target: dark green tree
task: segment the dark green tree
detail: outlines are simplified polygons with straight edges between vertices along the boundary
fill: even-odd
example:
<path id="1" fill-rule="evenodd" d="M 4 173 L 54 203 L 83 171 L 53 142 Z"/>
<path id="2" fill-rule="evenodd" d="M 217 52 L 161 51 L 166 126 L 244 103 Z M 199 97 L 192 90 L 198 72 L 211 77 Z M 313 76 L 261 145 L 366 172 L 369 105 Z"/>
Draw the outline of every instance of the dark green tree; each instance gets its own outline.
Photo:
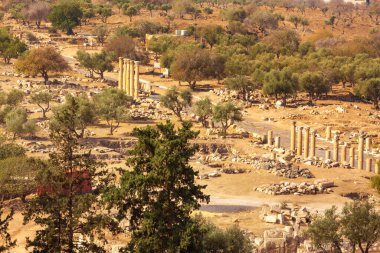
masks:
<path id="1" fill-rule="evenodd" d="M 197 252 L 190 250 L 190 237 L 195 235 L 188 234 L 188 227 L 192 224 L 191 213 L 200 207 L 200 202 L 208 202 L 210 198 L 201 191 L 206 187 L 195 184 L 195 178 L 197 174 L 189 164 L 189 160 L 196 153 L 197 145 L 191 145 L 189 141 L 197 137 L 198 133 L 191 130 L 191 123 L 185 122 L 180 129 L 175 129 L 174 124 L 169 122 L 153 127 L 149 126 L 145 128 L 135 129 L 132 134 L 139 140 L 131 152 L 132 157 L 126 162 L 133 170 L 124 172 L 121 178 L 120 186 L 112 191 L 111 198 L 119 211 L 119 217 L 123 219 L 128 218 L 132 235 L 128 248 L 130 252 L 153 252 L 158 253 L 173 252 Z"/>
<path id="2" fill-rule="evenodd" d="M 221 123 L 222 133 L 224 137 L 227 135 L 227 131 L 229 127 L 233 125 L 235 122 L 242 121 L 242 117 L 241 110 L 240 108 L 235 106 L 232 102 L 219 102 L 213 109 L 213 118 L 216 123 Z"/>
<path id="3" fill-rule="evenodd" d="M 77 119 L 77 113 L 80 104 L 74 100 L 65 110 L 56 110 L 50 122 L 50 138 L 57 151 L 50 154 L 48 165 L 38 171 L 35 179 L 38 186 L 37 191 L 37 196 L 29 200 L 24 216 L 24 222 L 35 222 L 38 227 L 35 237 L 27 239 L 27 248 L 32 248 L 33 252 L 65 252 L 69 253 L 80 252 L 105 252 L 103 247 L 105 242 L 104 233 L 106 228 L 113 229 L 118 228 L 106 212 L 102 212 L 101 199 L 102 193 L 110 182 L 112 176 L 86 152 L 80 152 Z"/>
<path id="4" fill-rule="evenodd" d="M 193 110 L 194 114 L 199 117 L 199 120 L 204 128 L 205 127 L 207 126 L 207 119 L 211 117 L 212 115 L 212 103 L 209 97 L 205 97 L 194 103 Z"/>
<path id="5" fill-rule="evenodd" d="M 380 237 L 380 214 L 376 211 L 374 206 L 367 202 L 362 202 L 356 201 L 345 205 L 342 211 L 342 216 L 341 220 L 342 228 L 342 235 L 348 240 L 353 247 L 358 246 L 362 253 L 368 253 L 374 243 L 378 241 Z"/>
<path id="6" fill-rule="evenodd" d="M 300 87 L 303 90 L 308 93 L 309 101 L 310 105 L 311 104 L 313 103 L 313 99 L 317 99 L 318 98 L 323 94 L 327 94 L 330 90 L 330 86 L 327 79 L 320 73 L 316 72 L 306 72 L 301 75 L 299 79 Z"/>
<path id="7" fill-rule="evenodd" d="M 296 93 L 298 89 L 298 81 L 294 74 L 292 74 L 289 70 L 284 69 L 280 71 L 278 70 L 272 70 L 265 75 L 263 89 L 263 93 L 267 95 L 274 96 L 277 102 L 279 96 L 282 96 L 283 106 L 286 106 L 286 100 L 288 96 Z"/>
<path id="8" fill-rule="evenodd" d="M 191 106 L 192 102 L 192 94 L 190 90 L 178 91 L 176 87 L 172 87 L 167 91 L 165 95 L 161 96 L 160 99 L 161 103 L 167 108 L 171 110 L 179 119 L 181 121 L 182 121 L 182 117 L 181 112 L 185 109 Z"/>
<path id="9" fill-rule="evenodd" d="M 31 96 L 31 102 L 38 105 L 38 107 L 40 107 L 42 111 L 42 116 L 45 120 L 46 118 L 46 113 L 51 110 L 50 103 L 53 98 L 51 94 L 47 91 L 39 91 L 41 92 L 33 93 Z"/>
<path id="10" fill-rule="evenodd" d="M 251 93 L 253 91 L 258 87 L 257 83 L 251 78 L 247 76 L 237 75 L 239 76 L 232 77 L 225 79 L 225 84 L 228 89 L 235 90 L 241 93 L 243 97 L 243 100 L 247 101 L 248 100 Z"/>
<path id="11" fill-rule="evenodd" d="M 311 239 L 312 242 L 315 247 L 324 251 L 324 252 L 328 252 L 328 250 L 332 248 L 336 251 L 333 252 L 342 252 L 342 249 L 341 249 L 343 241 L 342 235 L 340 229 L 342 224 L 341 224 L 339 215 L 337 213 L 337 209 L 334 205 L 332 208 L 326 210 L 323 215 L 321 215 L 314 217 L 312 222 L 305 233 L 307 237 Z"/>
<path id="12" fill-rule="evenodd" d="M 76 138 L 83 138 L 85 131 L 88 126 L 96 123 L 96 112 L 94 104 L 90 101 L 86 94 L 77 97 L 70 95 L 65 96 L 65 103 L 60 106 L 53 108 L 54 115 L 64 114 L 71 110 L 76 110 L 75 113 L 76 117 L 74 122 L 73 120 L 73 132 L 75 129 Z"/>
<path id="13" fill-rule="evenodd" d="M 0 244 L 0 252 L 9 252 L 10 249 L 16 245 L 16 241 L 12 239 L 9 233 L 8 232 L 9 222 L 13 219 L 14 211 L 15 210 L 11 209 L 10 213 L 6 215 L 3 215 L 4 209 L 4 204 L 1 200 L 0 205 L 0 237 L 2 241 L 2 244 Z"/>
<path id="14" fill-rule="evenodd" d="M 66 31 L 67 35 L 74 35 L 73 28 L 79 25 L 83 14 L 81 7 L 78 1 L 72 0 L 62 0 L 57 4 L 53 6 L 48 17 L 48 18 L 52 23 L 53 26 L 59 29 Z"/>
<path id="15" fill-rule="evenodd" d="M 360 95 L 368 98 L 372 101 L 373 105 L 376 110 L 379 110 L 380 89 L 380 78 L 372 78 L 361 82 L 358 87 L 357 90 Z"/>
<path id="16" fill-rule="evenodd" d="M 120 123 L 129 119 L 129 114 L 128 109 L 132 100 L 122 91 L 114 88 L 110 88 L 105 90 L 99 94 L 94 98 L 97 112 L 100 118 L 106 121 L 107 124 L 110 128 L 110 135 L 113 135 L 114 131 L 120 126 Z"/>

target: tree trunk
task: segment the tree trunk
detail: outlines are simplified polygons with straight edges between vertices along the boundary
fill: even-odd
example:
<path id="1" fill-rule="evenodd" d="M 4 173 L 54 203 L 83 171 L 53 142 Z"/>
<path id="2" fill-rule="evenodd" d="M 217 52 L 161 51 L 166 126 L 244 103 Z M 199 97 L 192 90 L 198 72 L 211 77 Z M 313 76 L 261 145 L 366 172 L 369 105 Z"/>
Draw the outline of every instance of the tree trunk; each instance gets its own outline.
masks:
<path id="1" fill-rule="evenodd" d="M 74 33 L 72 28 L 68 28 L 67 31 L 67 35 L 74 35 Z"/>
<path id="2" fill-rule="evenodd" d="M 282 99 L 283 103 L 283 106 L 286 107 L 286 97 L 285 95 Z"/>
<path id="3" fill-rule="evenodd" d="M 46 110 L 42 109 L 43 119 L 46 119 Z"/>

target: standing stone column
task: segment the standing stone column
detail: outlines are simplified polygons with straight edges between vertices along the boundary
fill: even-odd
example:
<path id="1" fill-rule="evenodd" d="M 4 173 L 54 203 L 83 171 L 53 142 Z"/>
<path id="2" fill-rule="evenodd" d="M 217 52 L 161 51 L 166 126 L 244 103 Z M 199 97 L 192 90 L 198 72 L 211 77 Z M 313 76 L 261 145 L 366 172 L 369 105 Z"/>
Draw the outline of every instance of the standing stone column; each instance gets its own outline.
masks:
<path id="1" fill-rule="evenodd" d="M 329 141 L 331 140 L 331 135 L 332 137 L 331 133 L 332 131 L 331 130 L 331 126 L 327 126 L 326 129 L 326 140 Z"/>
<path id="2" fill-rule="evenodd" d="M 350 147 L 349 154 L 349 163 L 352 169 L 353 168 L 355 167 L 355 147 Z"/>
<path id="3" fill-rule="evenodd" d="M 273 131 L 272 130 L 268 130 L 267 135 L 267 144 L 270 146 L 274 145 L 273 144 L 272 140 L 273 136 L 272 138 Z"/>
<path id="4" fill-rule="evenodd" d="M 310 129 L 309 127 L 305 127 L 304 130 L 304 158 L 308 158 L 309 156 L 309 137 Z"/>
<path id="5" fill-rule="evenodd" d="M 316 153 L 316 130 L 312 130 L 310 136 L 310 157 L 315 157 Z"/>
<path id="6" fill-rule="evenodd" d="M 375 162 L 375 174 L 380 174 L 380 161 L 378 158 Z"/>
<path id="7" fill-rule="evenodd" d="M 119 71 L 118 75 L 119 73 L 118 78 L 118 88 L 122 90 L 123 88 L 123 58 L 121 57 L 119 57 Z"/>
<path id="8" fill-rule="evenodd" d="M 296 123 L 295 121 L 292 121 L 290 136 L 291 134 L 291 138 L 290 149 L 293 153 L 296 149 Z"/>
<path id="9" fill-rule="evenodd" d="M 129 71 L 130 76 L 129 93 L 130 96 L 134 96 L 134 62 L 132 59 L 130 62 L 130 73 Z"/>
<path id="10" fill-rule="evenodd" d="M 365 140 L 365 151 L 368 152 L 370 151 L 371 145 L 371 137 L 367 137 Z"/>
<path id="11" fill-rule="evenodd" d="M 346 153 L 347 155 L 347 147 L 344 143 L 344 145 L 342 145 L 341 154 L 341 162 L 344 163 L 346 162 L 347 158 Z"/>
<path id="12" fill-rule="evenodd" d="M 325 153 L 325 160 L 329 160 L 331 157 L 331 151 L 330 150 L 326 150 Z"/>
<path id="13" fill-rule="evenodd" d="M 298 126 L 297 139 L 297 155 L 300 156 L 302 155 L 302 132 L 303 128 L 301 125 L 299 128 Z"/>
<path id="14" fill-rule="evenodd" d="M 334 135 L 333 144 L 333 160 L 337 162 L 338 162 L 339 148 L 339 137 L 338 135 Z"/>
<path id="15" fill-rule="evenodd" d="M 127 67 L 125 75 L 126 77 L 126 82 L 125 80 L 126 85 L 125 85 L 124 89 L 125 95 L 126 93 L 129 97 L 130 96 L 129 92 L 130 78 L 129 71 L 130 73 L 130 61 L 131 60 L 127 59 Z"/>
<path id="16" fill-rule="evenodd" d="M 140 66 L 139 61 L 135 61 L 135 72 L 134 89 L 134 93 L 133 95 L 136 100 L 138 98 L 139 86 L 139 76 Z"/>
<path id="17" fill-rule="evenodd" d="M 129 77 L 128 73 L 129 65 L 128 61 L 129 61 L 128 59 L 124 58 L 123 73 L 123 84 L 122 89 L 125 93 L 127 90 L 127 88 L 129 81 L 128 82 Z"/>
<path id="18" fill-rule="evenodd" d="M 359 137 L 358 154 L 358 169 L 362 170 L 363 168 L 364 149 L 364 137 L 362 133 Z"/>
<path id="19" fill-rule="evenodd" d="M 366 161 L 366 170 L 367 172 L 371 172 L 372 164 L 372 159 L 371 158 L 367 158 Z"/>
<path id="20" fill-rule="evenodd" d="M 277 136 L 275 138 L 275 145 L 274 143 L 275 148 L 280 148 L 280 138 L 281 137 Z"/>

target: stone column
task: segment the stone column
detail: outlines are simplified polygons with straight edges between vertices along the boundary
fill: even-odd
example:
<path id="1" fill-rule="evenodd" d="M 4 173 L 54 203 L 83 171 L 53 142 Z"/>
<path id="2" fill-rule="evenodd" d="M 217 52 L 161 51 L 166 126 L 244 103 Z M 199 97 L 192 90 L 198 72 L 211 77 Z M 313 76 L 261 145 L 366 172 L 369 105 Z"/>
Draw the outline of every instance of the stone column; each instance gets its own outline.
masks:
<path id="1" fill-rule="evenodd" d="M 351 167 L 354 168 L 355 166 L 355 147 L 350 147 L 349 154 L 349 162 Z"/>
<path id="2" fill-rule="evenodd" d="M 129 71 L 130 77 L 129 91 L 129 95 L 131 96 L 134 96 L 134 61 L 132 60 L 130 60 L 130 73 Z"/>
<path id="3" fill-rule="evenodd" d="M 347 158 L 346 153 L 347 155 L 347 147 L 346 145 L 342 145 L 341 154 L 341 162 L 346 162 Z"/>
<path id="4" fill-rule="evenodd" d="M 121 57 L 119 57 L 119 66 L 118 81 L 118 88 L 122 90 L 123 88 L 123 58 Z"/>
<path id="5" fill-rule="evenodd" d="M 371 137 L 367 137 L 365 140 L 365 151 L 368 152 L 370 151 L 371 145 Z"/>
<path id="6" fill-rule="evenodd" d="M 316 130 L 312 130 L 310 136 L 310 157 L 315 157 L 316 153 Z"/>
<path id="7" fill-rule="evenodd" d="M 126 85 L 125 85 L 124 89 L 125 95 L 126 93 L 129 97 L 130 96 L 129 92 L 130 78 L 129 71 L 130 73 L 130 61 L 131 60 L 127 59 L 127 67 L 125 75 L 126 77 L 126 82 L 125 80 Z"/>
<path id="8" fill-rule="evenodd" d="M 329 141 L 331 140 L 331 126 L 327 126 L 326 129 L 326 140 Z"/>
<path id="9" fill-rule="evenodd" d="M 133 95 L 136 100 L 138 98 L 139 86 L 139 76 L 140 66 L 139 61 L 135 61 L 135 72 L 134 89 L 134 93 Z"/>
<path id="10" fill-rule="evenodd" d="M 297 139 L 297 155 L 300 156 L 302 155 L 302 132 L 303 128 L 301 125 L 299 128 L 298 126 Z"/>
<path id="11" fill-rule="evenodd" d="M 375 162 L 375 174 L 380 174 L 380 161 L 378 158 Z"/>
<path id="12" fill-rule="evenodd" d="M 328 150 L 326 150 L 325 153 L 325 160 L 327 160 L 331 158 L 331 152 Z"/>
<path id="13" fill-rule="evenodd" d="M 275 148 L 280 148 L 280 138 L 281 137 L 277 136 L 275 138 L 275 145 L 274 143 Z"/>
<path id="14" fill-rule="evenodd" d="M 358 169 L 362 170 L 363 168 L 364 149 L 364 136 L 361 134 L 359 137 L 358 154 Z"/>
<path id="15" fill-rule="evenodd" d="M 290 136 L 291 134 L 291 138 L 290 149 L 293 153 L 296 149 L 296 122 L 294 121 L 292 121 Z"/>
<path id="16" fill-rule="evenodd" d="M 334 135 L 333 142 L 333 160 L 337 162 L 338 162 L 339 148 L 339 137 L 338 135 Z"/>
<path id="17" fill-rule="evenodd" d="M 366 170 L 367 172 L 371 172 L 372 164 L 372 159 L 371 158 L 367 158 L 366 161 Z"/>
<path id="18" fill-rule="evenodd" d="M 129 82 L 129 77 L 128 73 L 129 65 L 128 61 L 129 61 L 128 59 L 124 58 L 123 73 L 123 84 L 122 88 L 125 92 L 127 91 L 127 87 Z"/>
<path id="19" fill-rule="evenodd" d="M 309 137 L 310 129 L 309 127 L 305 127 L 304 130 L 304 158 L 308 158 L 309 156 Z"/>
<path id="20" fill-rule="evenodd" d="M 268 130 L 267 135 L 267 144 L 270 146 L 274 145 L 273 144 L 272 140 L 273 136 L 272 138 L 273 131 L 272 130 Z"/>

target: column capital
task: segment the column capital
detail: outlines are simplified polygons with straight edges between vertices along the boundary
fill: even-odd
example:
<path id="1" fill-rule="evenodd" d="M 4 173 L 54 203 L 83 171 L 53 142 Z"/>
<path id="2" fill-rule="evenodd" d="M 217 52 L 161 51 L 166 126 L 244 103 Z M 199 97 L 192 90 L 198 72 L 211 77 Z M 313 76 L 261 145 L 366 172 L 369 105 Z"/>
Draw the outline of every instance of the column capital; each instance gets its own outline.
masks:
<path id="1" fill-rule="evenodd" d="M 295 126 L 296 125 L 296 121 L 292 121 L 292 125 Z"/>

